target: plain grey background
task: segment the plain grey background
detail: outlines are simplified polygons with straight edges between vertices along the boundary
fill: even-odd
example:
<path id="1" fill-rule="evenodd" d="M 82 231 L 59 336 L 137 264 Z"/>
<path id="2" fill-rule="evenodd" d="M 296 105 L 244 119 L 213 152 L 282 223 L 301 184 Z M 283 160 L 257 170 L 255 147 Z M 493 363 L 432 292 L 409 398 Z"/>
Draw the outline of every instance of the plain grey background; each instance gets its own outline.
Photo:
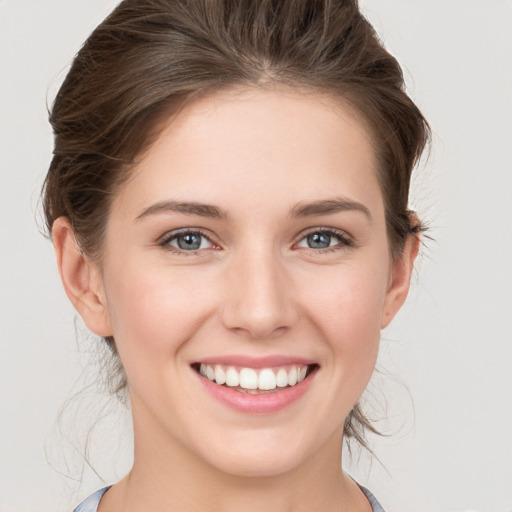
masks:
<path id="1" fill-rule="evenodd" d="M 431 225 L 434 239 L 424 251 L 408 303 L 391 328 L 383 334 L 380 366 L 386 375 L 377 375 L 372 387 L 375 404 L 387 396 L 387 419 L 378 425 L 393 436 L 372 441 L 381 463 L 363 456 L 346 463 L 353 475 L 375 492 L 388 512 L 512 512 L 512 381 L 511 377 L 512 247 L 511 183 L 512 143 L 512 1 L 506 0 L 363 0 L 362 5 L 387 46 L 403 65 L 409 90 L 433 127 L 434 143 L 430 159 L 420 167 L 414 187 L 412 204 Z M 68 408 L 61 435 L 55 425 L 61 404 L 89 380 L 94 380 L 88 353 L 78 353 L 72 309 L 60 287 L 51 244 L 39 234 L 36 222 L 39 190 L 51 156 L 52 140 L 46 112 L 71 60 L 85 38 L 117 2 L 113 0 L 0 0 L 0 238 L 1 392 L 0 415 L 0 512 L 70 511 L 79 500 L 103 484 L 87 465 L 80 485 L 59 472 L 81 479 L 79 459 L 67 440 L 113 404 L 90 388 Z M 90 454 L 94 466 L 110 484 L 129 468 L 130 434 L 126 422 L 127 413 L 121 408 L 101 423 Z"/>

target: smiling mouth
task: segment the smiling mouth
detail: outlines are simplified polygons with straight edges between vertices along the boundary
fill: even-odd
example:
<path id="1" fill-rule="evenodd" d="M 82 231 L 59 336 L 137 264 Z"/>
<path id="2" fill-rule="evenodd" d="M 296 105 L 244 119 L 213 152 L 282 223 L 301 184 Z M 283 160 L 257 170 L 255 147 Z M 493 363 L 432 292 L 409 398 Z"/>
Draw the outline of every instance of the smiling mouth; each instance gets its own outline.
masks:
<path id="1" fill-rule="evenodd" d="M 307 378 L 320 367 L 316 364 L 292 364 L 269 368 L 257 368 L 239 367 L 216 364 L 195 363 L 191 365 L 193 369 L 203 377 L 220 386 L 227 387 L 243 393 L 254 394 L 275 393 L 295 386 Z"/>

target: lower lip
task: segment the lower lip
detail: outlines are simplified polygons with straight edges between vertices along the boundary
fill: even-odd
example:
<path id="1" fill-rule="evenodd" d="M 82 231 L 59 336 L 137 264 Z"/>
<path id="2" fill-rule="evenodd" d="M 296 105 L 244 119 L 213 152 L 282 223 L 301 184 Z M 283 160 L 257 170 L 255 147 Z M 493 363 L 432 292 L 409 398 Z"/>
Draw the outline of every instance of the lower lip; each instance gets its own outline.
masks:
<path id="1" fill-rule="evenodd" d="M 229 387 L 216 384 L 192 369 L 199 379 L 204 388 L 215 398 L 236 411 L 253 414 L 273 413 L 283 409 L 297 400 L 307 392 L 317 371 L 313 371 L 301 382 L 291 387 L 282 389 L 274 392 L 258 394 L 251 394 L 237 391 Z"/>

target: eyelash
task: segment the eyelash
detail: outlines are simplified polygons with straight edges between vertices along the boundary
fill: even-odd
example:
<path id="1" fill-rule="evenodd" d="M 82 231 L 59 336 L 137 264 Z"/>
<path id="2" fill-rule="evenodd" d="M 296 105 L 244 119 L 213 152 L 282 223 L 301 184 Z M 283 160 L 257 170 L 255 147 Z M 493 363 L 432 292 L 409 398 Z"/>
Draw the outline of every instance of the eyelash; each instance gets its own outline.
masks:
<path id="1" fill-rule="evenodd" d="M 356 246 L 355 242 L 346 232 L 330 228 L 314 228 L 303 234 L 294 244 L 295 247 L 304 239 L 313 234 L 317 234 L 326 235 L 338 239 L 338 243 L 333 246 L 321 249 L 307 248 L 317 254 L 321 254 L 334 252 L 344 248 L 351 248 Z M 180 236 L 188 234 L 198 235 L 207 239 L 211 244 L 216 245 L 211 239 L 209 235 L 204 231 L 198 228 L 186 228 L 171 233 L 167 233 L 159 239 L 158 244 L 165 249 L 175 254 L 182 256 L 196 256 L 202 253 L 206 249 L 198 249 L 189 251 L 177 248 L 169 244 Z"/>
<path id="2" fill-rule="evenodd" d="M 344 248 L 350 248 L 355 247 L 355 243 L 353 239 L 347 233 L 343 231 L 330 228 L 314 228 L 301 235 L 301 238 L 293 245 L 296 245 L 309 236 L 313 234 L 319 234 L 326 235 L 332 237 L 337 238 L 339 243 L 333 246 L 321 249 L 318 249 L 308 248 L 316 253 L 314 254 L 322 254 L 334 252 Z"/>
<path id="3" fill-rule="evenodd" d="M 216 245 L 211 239 L 211 237 L 204 231 L 198 228 L 185 228 L 171 233 L 167 233 L 158 241 L 158 245 L 162 246 L 166 250 L 174 254 L 182 256 L 196 256 L 202 253 L 203 249 L 192 250 L 188 251 L 171 246 L 170 243 L 171 242 L 179 237 L 187 234 L 198 235 L 207 239 L 211 244 Z"/>

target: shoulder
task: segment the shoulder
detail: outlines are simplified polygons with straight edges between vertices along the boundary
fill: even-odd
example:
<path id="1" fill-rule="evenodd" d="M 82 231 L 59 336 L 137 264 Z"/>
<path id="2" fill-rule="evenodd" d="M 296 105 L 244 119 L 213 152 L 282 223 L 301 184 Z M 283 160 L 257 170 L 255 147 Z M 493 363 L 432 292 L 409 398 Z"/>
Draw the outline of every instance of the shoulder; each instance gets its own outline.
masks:
<path id="1" fill-rule="evenodd" d="M 95 492 L 86 499 L 75 508 L 73 512 L 96 512 L 100 501 L 105 492 L 111 487 L 109 486 Z"/>

